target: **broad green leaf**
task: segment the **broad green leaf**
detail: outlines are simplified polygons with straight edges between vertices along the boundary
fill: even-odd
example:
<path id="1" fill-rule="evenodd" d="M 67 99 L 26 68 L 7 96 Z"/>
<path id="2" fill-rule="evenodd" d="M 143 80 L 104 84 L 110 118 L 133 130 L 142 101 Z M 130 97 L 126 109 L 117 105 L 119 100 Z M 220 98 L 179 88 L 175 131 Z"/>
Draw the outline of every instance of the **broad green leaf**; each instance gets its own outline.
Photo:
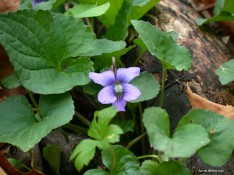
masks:
<path id="1" fill-rule="evenodd" d="M 116 41 L 121 40 L 125 40 L 128 34 L 128 26 L 129 16 L 132 8 L 133 2 L 135 0 L 123 0 L 123 3 L 119 11 L 117 16 L 116 17 L 115 23 L 109 27 L 106 33 L 106 37 L 109 39 Z"/>
<path id="2" fill-rule="evenodd" d="M 160 108 L 152 107 L 145 110 L 143 117 L 143 122 L 147 132 L 150 142 L 154 149 L 164 152 L 164 154 L 166 161 L 170 157 L 189 157 L 193 155 L 199 149 L 209 143 L 210 140 L 206 131 L 202 126 L 195 124 L 188 124 L 181 127 L 173 134 L 170 139 L 169 132 L 170 134 L 169 127 L 169 117 L 166 111 Z"/>
<path id="3" fill-rule="evenodd" d="M 35 9 L 38 10 L 51 10 L 56 1 L 57 0 L 47 0 L 49 1 L 41 2 L 37 4 Z"/>
<path id="4" fill-rule="evenodd" d="M 83 85 L 89 83 L 88 73 L 93 70 L 91 61 L 87 58 L 72 58 L 88 52 L 96 47 L 95 35 L 85 26 L 81 20 L 78 20 L 71 17 L 67 17 L 62 14 L 57 14 L 47 11 L 24 10 L 22 11 L 18 11 L 14 13 L 0 14 L 0 42 L 5 48 L 19 78 L 20 83 L 26 88 L 36 93 L 46 94 L 57 93 L 62 93 L 69 90 L 74 86 L 79 85 Z M 67 62 L 74 62 L 71 64 L 67 64 Z M 21 32 L 15 32 L 16 30 Z"/>
<path id="5" fill-rule="evenodd" d="M 61 158 L 60 153 L 61 155 L 61 151 L 60 146 L 55 144 L 56 145 L 49 145 L 43 148 L 43 157 L 49 164 L 56 174 L 59 174 L 60 164 Z"/>
<path id="6" fill-rule="evenodd" d="M 124 41 L 113 41 L 105 39 L 99 39 L 97 40 L 97 44 L 95 48 L 95 49 L 92 50 L 82 55 L 85 56 L 101 56 L 101 58 L 103 54 L 108 54 L 109 52 L 109 54 L 114 56 L 113 53 L 114 52 L 120 51 L 121 50 L 125 48 L 126 44 Z"/>
<path id="7" fill-rule="evenodd" d="M 57 1 L 53 4 L 52 9 L 53 10 L 54 10 L 59 6 L 67 0 L 55 0 Z"/>
<path id="8" fill-rule="evenodd" d="M 96 148 L 99 145 L 100 141 L 93 140 L 89 139 L 85 139 L 80 142 L 73 151 L 71 156 L 70 159 L 71 160 L 75 159 L 74 163 L 77 170 L 80 171 L 84 166 L 89 164 L 89 163 L 93 158 L 95 154 Z"/>
<path id="9" fill-rule="evenodd" d="M 98 0 L 98 5 L 100 5 L 108 2 L 110 3 L 110 7 L 106 12 L 105 14 L 97 18 L 108 28 L 115 23 L 116 19 L 117 16 L 124 0 L 117 0 L 119 1 L 113 0 Z"/>
<path id="10" fill-rule="evenodd" d="M 0 81 L 2 85 L 6 88 L 11 89 L 12 88 L 16 88 L 20 86 L 19 80 L 17 75 L 14 73 L 13 74 L 7 77 Z"/>
<path id="11" fill-rule="evenodd" d="M 0 103 L 0 121 L 1 125 L 0 130 L 0 142 L 10 143 L 21 148 L 25 152 L 29 150 L 51 131 L 51 130 L 61 126 L 69 122 L 72 118 L 74 114 L 74 107 L 72 99 L 69 93 L 64 94 L 50 95 L 42 95 L 39 102 L 39 120 L 37 120 L 32 110 L 30 105 L 24 96 L 13 96 L 8 98 Z"/>
<path id="12" fill-rule="evenodd" d="M 168 156 L 171 157 L 189 157 L 193 155 L 196 151 L 205 145 L 207 145 L 210 141 L 209 137 L 206 131 L 202 126 L 194 124 L 189 124 L 180 128 L 173 134 L 172 138 L 171 147 L 168 151 Z"/>
<path id="13" fill-rule="evenodd" d="M 234 14 L 234 11 L 233 0 L 225 0 L 223 3 L 223 5 L 219 7 L 222 7 L 222 10 L 220 11 L 231 13 L 229 14 Z"/>
<path id="14" fill-rule="evenodd" d="M 137 45 L 141 48 L 141 52 L 142 54 L 147 50 L 148 50 L 146 45 L 144 43 L 141 38 L 137 37 L 139 38 L 137 38 L 132 42 L 135 42 L 133 43 Z M 167 33 L 170 34 L 174 41 L 176 41 L 178 37 L 178 34 L 172 31 Z"/>
<path id="15" fill-rule="evenodd" d="M 100 16 L 106 12 L 110 6 L 110 3 L 106 3 L 104 4 L 103 4 L 99 6 L 98 6 L 95 4 L 78 4 L 73 7 L 74 8 L 69 9 L 66 13 L 67 15 L 71 15 L 75 18 L 80 18 L 95 17 Z"/>
<path id="16" fill-rule="evenodd" d="M 102 5 L 106 3 L 110 3 L 110 7 L 109 8 L 106 12 L 106 13 L 101 16 L 98 17 L 99 20 L 108 28 L 109 28 L 109 26 L 114 24 L 115 22 L 115 20 L 120 8 L 121 8 L 123 1 L 124 0 L 117 0 L 119 1 L 113 0 L 78 0 L 79 3 L 86 4 L 94 4 L 96 3 L 98 5 Z"/>
<path id="17" fill-rule="evenodd" d="M 124 133 L 123 132 L 122 129 L 118 126 L 113 124 L 109 124 L 111 120 L 116 114 L 117 112 L 114 107 L 108 107 L 110 108 L 106 108 L 100 111 L 95 112 L 94 118 L 92 122 L 88 131 L 88 135 L 93 138 L 97 140 L 99 140 L 103 142 L 104 148 L 106 145 L 106 144 L 118 142 L 119 140 L 120 134 Z"/>
<path id="18" fill-rule="evenodd" d="M 109 175 L 109 173 L 103 170 L 97 169 L 92 169 L 87 171 L 83 174 L 86 175 Z"/>
<path id="19" fill-rule="evenodd" d="M 148 137 L 149 137 L 150 144 L 156 149 L 162 151 L 166 151 L 168 147 L 168 145 L 170 145 L 171 140 L 169 136 L 170 136 L 169 116 L 168 115 L 166 111 L 160 108 L 151 107 L 146 109 L 143 114 L 143 123 L 146 129 Z"/>
<path id="20" fill-rule="evenodd" d="M 160 163 L 156 170 L 157 171 L 157 175 L 191 175 L 191 173 L 189 169 L 184 166 L 184 165 L 179 162 L 175 161 L 170 161 L 168 162 L 164 162 Z"/>
<path id="21" fill-rule="evenodd" d="M 180 46 L 176 43 L 171 35 L 171 33 L 166 33 L 158 29 L 154 26 L 147 22 L 132 20 L 131 22 L 138 33 L 140 38 L 141 38 L 147 47 L 151 54 L 157 57 L 158 58 L 165 69 L 176 69 L 180 71 L 183 70 L 187 70 L 190 68 L 192 61 L 191 56 L 189 52 L 184 46 Z"/>
<path id="22" fill-rule="evenodd" d="M 108 29 L 106 34 L 107 38 L 111 39 L 112 40 L 124 40 L 128 34 L 128 27 L 130 24 L 130 20 L 133 19 L 139 19 L 159 1 L 160 0 L 146 0 L 142 1 L 136 0 L 119 0 L 117 1 L 111 0 L 107 1 L 109 2 L 110 2 L 110 7 L 105 14 L 100 17 L 99 16 L 99 20 L 103 22 L 107 28 Z M 102 4 L 108 0 L 100 0 L 98 1 L 99 5 L 100 3 Z"/>
<path id="23" fill-rule="evenodd" d="M 150 73 L 146 72 L 144 72 L 140 74 L 141 75 L 137 77 L 132 80 L 131 84 L 132 84 L 138 88 L 141 92 L 141 96 L 137 99 L 133 101 L 131 101 L 132 103 L 141 102 L 147 100 L 149 100 L 157 96 L 159 92 L 160 88 L 160 85 L 156 78 Z M 147 87 L 146 85 L 147 83 Z"/>
<path id="24" fill-rule="evenodd" d="M 18 10 L 31 9 L 32 9 L 32 1 L 30 0 L 21 0 L 19 5 Z"/>
<path id="25" fill-rule="evenodd" d="M 193 109 L 186 115 L 182 119 L 179 124 L 179 128 L 189 123 L 199 124 L 205 128 L 209 134 L 210 140 L 211 140 L 209 144 L 199 150 L 198 154 L 204 162 L 213 166 L 221 166 L 225 164 L 231 156 L 234 148 L 234 121 L 226 118 L 222 116 L 215 113 L 199 109 Z"/>
<path id="26" fill-rule="evenodd" d="M 141 174 L 142 175 L 156 175 L 157 173 L 157 171 L 158 163 L 154 161 L 150 160 L 147 160 L 143 162 L 140 168 Z"/>
<path id="27" fill-rule="evenodd" d="M 147 160 L 143 162 L 141 168 L 141 174 L 144 175 L 190 175 L 191 173 L 189 169 L 184 166 L 184 165 L 180 163 L 175 161 L 163 162 L 159 164 L 154 161 L 150 160 Z"/>
<path id="28" fill-rule="evenodd" d="M 102 160 L 104 164 L 109 170 L 109 174 L 118 175 L 140 175 L 140 165 L 136 156 L 132 153 L 126 148 L 122 146 L 118 145 L 114 145 L 114 146 L 109 147 L 102 151 Z"/>
<path id="29" fill-rule="evenodd" d="M 130 14 L 128 23 L 130 24 L 130 20 L 137 20 L 144 16 L 147 12 L 157 4 L 160 0 L 135 0 L 133 4 L 134 5 L 132 9 Z"/>
<path id="30" fill-rule="evenodd" d="M 234 80 L 234 68 L 233 70 L 234 64 L 234 59 L 231 60 L 221 65 L 216 71 L 216 73 L 219 77 L 219 79 L 222 85 L 228 84 L 230 82 Z"/>

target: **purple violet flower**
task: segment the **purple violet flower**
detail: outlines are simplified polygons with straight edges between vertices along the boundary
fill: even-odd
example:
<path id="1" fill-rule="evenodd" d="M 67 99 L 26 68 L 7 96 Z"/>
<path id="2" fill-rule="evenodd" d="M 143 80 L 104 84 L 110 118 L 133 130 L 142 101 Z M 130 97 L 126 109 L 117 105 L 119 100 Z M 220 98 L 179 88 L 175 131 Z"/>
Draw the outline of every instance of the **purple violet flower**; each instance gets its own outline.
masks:
<path id="1" fill-rule="evenodd" d="M 32 0 L 32 4 L 33 8 L 36 8 L 36 5 L 41 2 L 44 2 L 46 0 Z"/>
<path id="2" fill-rule="evenodd" d="M 135 77 L 140 75 L 140 68 L 136 67 L 132 67 L 128 68 L 118 68 L 115 74 L 112 70 L 105 71 L 101 73 L 97 73 L 93 72 L 89 73 L 89 78 L 93 80 L 94 82 L 103 86 L 104 88 L 99 92 L 98 97 L 99 102 L 103 104 L 111 104 L 116 107 L 117 111 L 125 111 L 126 102 L 134 100 L 138 98 L 141 94 L 140 90 L 131 84 L 128 83 Z"/>

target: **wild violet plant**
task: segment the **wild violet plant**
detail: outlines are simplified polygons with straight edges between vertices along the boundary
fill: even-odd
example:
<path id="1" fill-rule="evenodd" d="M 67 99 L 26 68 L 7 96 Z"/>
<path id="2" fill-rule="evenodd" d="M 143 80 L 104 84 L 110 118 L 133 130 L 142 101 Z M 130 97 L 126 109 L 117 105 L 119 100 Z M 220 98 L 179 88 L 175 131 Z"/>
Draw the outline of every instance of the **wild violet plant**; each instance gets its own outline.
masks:
<path id="1" fill-rule="evenodd" d="M 72 126 L 69 130 L 75 127 L 78 132 L 81 126 L 75 126 L 70 122 L 75 114 L 87 125 L 85 138 L 77 145 L 70 157 L 78 171 L 84 169 L 96 155 L 100 155 L 102 160 L 101 168 L 86 169 L 85 175 L 122 174 L 135 175 L 176 174 L 185 175 L 192 173 L 182 162 L 191 156 L 197 153 L 205 163 L 215 166 L 221 166 L 227 162 L 234 148 L 234 122 L 217 114 L 202 110 L 192 110 L 181 119 L 175 131 L 171 135 L 169 117 L 166 110 L 162 109 L 164 101 L 165 78 L 168 70 L 189 70 L 192 60 L 190 53 L 184 46 L 179 46 L 176 42 L 176 34 L 172 32 L 166 33 L 147 22 L 137 20 L 159 1 L 157 0 L 147 0 L 143 1 L 125 0 L 116 1 L 106 0 L 93 4 L 91 0 L 79 1 L 86 12 L 91 9 L 96 13 L 84 13 L 74 9 L 67 13 L 63 11 L 59 13 L 52 11 L 65 1 L 49 0 L 43 6 L 35 5 L 40 1 L 33 1 L 34 10 L 24 5 L 26 1 L 22 1 L 20 11 L 12 13 L 0 14 L 0 43 L 5 49 L 15 70 L 14 74 L 0 81 L 1 85 L 8 88 L 23 86 L 28 92 L 26 97 L 21 95 L 9 97 L 0 103 L 0 142 L 5 142 L 16 146 L 26 152 L 30 150 L 44 137 L 54 129 Z M 159 82 L 151 73 L 145 71 L 141 73 L 140 68 L 134 66 L 137 62 L 126 68 L 119 58 L 134 47 L 126 47 L 125 39 L 128 33 L 128 26 L 132 24 L 138 34 L 138 46 L 146 49 L 159 60 L 162 66 L 162 77 L 159 107 L 148 107 L 144 109 L 140 103 L 154 98 L 158 96 L 160 87 Z M 74 101 L 70 92 L 75 86 L 83 90 L 98 106 L 91 122 L 75 110 Z M 102 35 L 107 38 L 97 39 L 94 27 L 94 16 L 107 27 L 107 32 Z M 116 56 L 116 63 L 111 70 L 100 72 L 111 65 L 111 57 Z M 101 85 L 102 89 L 92 86 L 92 81 Z M 136 153 L 132 146 L 137 146 L 140 151 Z M 87 21 L 88 26 L 83 23 L 80 16 Z M 110 104 L 114 105 L 106 108 L 102 104 Z M 146 140 L 148 135 L 150 145 Z M 104 15 L 99 11 L 105 11 Z M 75 3 L 73 8 L 77 8 Z M 39 100 L 34 97 L 39 96 Z M 124 24 L 122 28 L 118 27 Z M 118 8 L 114 8 L 116 4 Z"/>
<path id="2" fill-rule="evenodd" d="M 125 111 L 126 102 L 129 101 L 136 100 L 141 94 L 141 93 L 138 88 L 130 84 L 130 81 L 135 77 L 140 75 L 140 68 L 136 67 L 132 67 L 128 68 L 120 68 L 116 70 L 111 70 L 105 71 L 101 73 L 95 73 L 93 72 L 89 73 L 89 78 L 93 80 L 94 82 L 103 86 L 104 88 L 99 92 L 98 97 L 99 102 L 103 104 L 111 104 L 116 107 L 117 111 Z"/>

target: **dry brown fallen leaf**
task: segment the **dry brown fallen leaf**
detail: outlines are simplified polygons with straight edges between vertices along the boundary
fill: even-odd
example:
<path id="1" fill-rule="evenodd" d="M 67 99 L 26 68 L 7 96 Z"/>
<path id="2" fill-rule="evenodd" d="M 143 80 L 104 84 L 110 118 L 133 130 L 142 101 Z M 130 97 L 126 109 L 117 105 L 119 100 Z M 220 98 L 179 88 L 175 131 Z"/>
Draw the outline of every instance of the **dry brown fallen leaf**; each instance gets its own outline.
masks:
<path id="1" fill-rule="evenodd" d="M 187 84 L 186 88 L 189 100 L 192 107 L 192 108 L 196 108 L 208 110 L 214 112 L 218 114 L 220 114 L 226 117 L 234 120 L 234 107 L 230 105 L 226 105 L 226 106 L 215 103 L 208 100 L 192 92 L 188 84 Z"/>
<path id="2" fill-rule="evenodd" d="M 0 12 L 4 12 L 17 11 L 20 1 L 21 0 L 0 0 Z"/>
<path id="3" fill-rule="evenodd" d="M 0 175 L 7 175 L 5 171 L 0 167 Z"/>
<path id="4" fill-rule="evenodd" d="M 3 152 L 0 151 L 0 166 L 3 171 L 2 173 L 5 173 L 9 175 L 45 175 L 45 174 L 35 169 L 31 169 L 33 170 L 30 172 L 22 172 L 14 168 L 9 162 L 7 158 L 3 153 Z M 1 173 L 0 175 L 2 175 Z"/>

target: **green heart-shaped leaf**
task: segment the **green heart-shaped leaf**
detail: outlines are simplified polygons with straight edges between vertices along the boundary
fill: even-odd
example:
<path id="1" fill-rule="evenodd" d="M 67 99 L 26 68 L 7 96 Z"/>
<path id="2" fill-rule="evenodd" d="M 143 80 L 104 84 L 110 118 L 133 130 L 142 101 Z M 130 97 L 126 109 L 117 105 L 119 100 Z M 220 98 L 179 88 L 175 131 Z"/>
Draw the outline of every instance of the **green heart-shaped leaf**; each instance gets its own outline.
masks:
<path id="1" fill-rule="evenodd" d="M 117 15 L 115 19 L 115 23 L 109 27 L 106 33 L 106 38 L 116 41 L 121 40 L 125 40 L 128 35 L 128 23 L 131 10 L 133 6 L 133 1 L 135 0 L 123 0 L 123 2 L 120 9 L 119 10 Z"/>
<path id="2" fill-rule="evenodd" d="M 78 4 L 76 5 L 72 8 L 67 11 L 66 14 L 74 16 L 76 18 L 80 18 L 95 17 L 103 15 L 108 9 L 110 7 L 110 3 L 108 2 L 104 4 L 103 4 L 99 6 L 98 6 L 95 4 Z"/>
<path id="3" fill-rule="evenodd" d="M 231 156 L 234 148 L 234 121 L 212 112 L 199 109 L 193 109 L 186 115 L 183 118 L 180 122 L 178 128 L 179 128 L 190 123 L 198 124 L 204 127 L 207 131 L 211 140 L 209 144 L 208 144 L 204 147 L 200 149 L 198 153 L 203 161 L 208 164 L 215 166 L 221 166 L 225 164 Z M 194 132 L 197 134 L 197 131 Z"/>
<path id="4" fill-rule="evenodd" d="M 139 98 L 131 102 L 135 103 L 137 102 L 141 102 L 147 100 L 149 100 L 157 96 L 159 92 L 160 88 L 160 85 L 156 78 L 150 73 L 146 72 L 142 72 L 139 76 L 133 79 L 131 83 L 132 84 L 138 88 L 141 92 L 141 94 Z M 147 87 L 146 85 L 147 83 Z"/>
<path id="5" fill-rule="evenodd" d="M 169 134 L 170 133 L 169 124 L 169 117 L 166 111 L 160 108 L 151 107 L 145 110 L 143 117 L 143 122 L 149 137 L 149 140 L 154 149 L 164 152 L 165 159 L 168 159 L 170 157 L 189 157 L 193 155 L 196 151 L 205 145 L 209 143 L 210 140 L 206 131 L 202 126 L 195 124 L 189 124 L 182 127 L 178 128 L 171 138 Z"/>
<path id="6" fill-rule="evenodd" d="M 79 85 L 83 85 L 89 83 L 88 73 L 93 70 L 92 63 L 88 58 L 72 58 L 88 52 L 96 47 L 95 35 L 85 26 L 81 20 L 77 20 L 71 17 L 68 17 L 58 13 L 57 14 L 47 11 L 24 10 L 22 11 L 18 11 L 14 13 L 0 14 L 0 42 L 5 48 L 8 54 L 18 76 L 21 84 L 28 89 L 36 93 L 46 94 L 57 93 L 62 93 L 69 90 L 74 86 Z M 68 62 L 73 62 L 72 64 L 68 64 Z"/>
<path id="7" fill-rule="evenodd" d="M 141 174 L 144 175 L 190 175 L 191 173 L 188 168 L 187 168 L 182 164 L 180 162 L 172 161 L 167 162 L 163 162 L 159 164 L 154 161 L 150 160 L 145 160 L 147 161 L 144 161 L 141 167 Z"/>
<path id="8" fill-rule="evenodd" d="M 112 55 L 114 51 L 115 52 L 119 51 L 125 48 L 126 44 L 124 41 L 113 41 L 105 39 L 97 39 L 97 43 L 96 48 L 92 50 L 87 53 L 83 54 L 85 56 L 101 56 L 99 55 L 103 56 L 103 54 L 108 54 L 108 53 Z"/>
<path id="9" fill-rule="evenodd" d="M 72 99 L 70 94 L 62 94 L 41 96 L 39 104 L 39 120 L 37 120 L 32 110 L 30 105 L 24 96 L 13 96 L 8 98 L 0 103 L 0 121 L 1 125 L 0 130 L 0 142 L 10 143 L 21 148 L 23 151 L 27 151 L 30 149 L 51 131 L 51 130 L 61 126 L 69 122 L 72 118 L 74 114 L 74 107 Z"/>

